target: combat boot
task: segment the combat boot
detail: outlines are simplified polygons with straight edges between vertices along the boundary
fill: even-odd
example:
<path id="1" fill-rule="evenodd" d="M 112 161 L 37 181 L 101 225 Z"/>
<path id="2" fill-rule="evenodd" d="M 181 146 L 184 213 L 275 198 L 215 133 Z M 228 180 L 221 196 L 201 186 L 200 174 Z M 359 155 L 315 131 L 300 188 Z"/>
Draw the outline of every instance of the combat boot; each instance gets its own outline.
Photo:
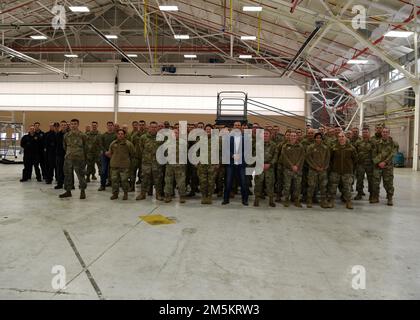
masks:
<path id="1" fill-rule="evenodd" d="M 203 197 L 201 199 L 201 204 L 208 204 L 207 201 L 207 199 Z"/>
<path id="2" fill-rule="evenodd" d="M 352 210 L 353 210 L 353 206 L 351 200 L 347 200 L 349 201 L 346 201 L 346 208 Z"/>
<path id="3" fill-rule="evenodd" d="M 312 204 L 313 204 L 312 200 L 308 199 L 306 205 L 307 203 L 307 208 L 312 208 L 313 207 Z"/>
<path id="4" fill-rule="evenodd" d="M 372 204 L 380 203 L 379 202 L 379 197 L 375 195 L 373 196 L 372 197 L 372 198 L 370 202 Z"/>
<path id="5" fill-rule="evenodd" d="M 330 199 L 329 202 L 329 208 L 335 208 L 335 200 L 334 199 Z"/>
<path id="6" fill-rule="evenodd" d="M 329 208 L 329 206 L 326 200 L 327 199 L 321 199 L 321 206 L 320 204 L 321 208 Z"/>
<path id="7" fill-rule="evenodd" d="M 118 198 L 118 192 L 114 192 L 111 197 L 110 200 L 117 200 Z"/>
<path id="8" fill-rule="evenodd" d="M 92 180 L 95 181 L 97 180 L 97 177 L 94 175 L 92 175 Z"/>
<path id="9" fill-rule="evenodd" d="M 166 203 L 170 203 L 172 200 L 171 196 L 169 195 L 165 195 L 164 202 Z"/>
<path id="10" fill-rule="evenodd" d="M 86 198 L 85 190 L 81 190 L 80 197 L 80 199 L 85 200 L 83 199 L 87 199 Z"/>
<path id="11" fill-rule="evenodd" d="M 128 192 L 135 192 L 135 187 L 134 183 L 131 183 L 130 181 L 130 186 Z"/>
<path id="12" fill-rule="evenodd" d="M 164 201 L 164 200 L 163 196 L 159 193 L 156 193 L 156 200 L 160 201 Z"/>
<path id="13" fill-rule="evenodd" d="M 86 183 L 90 183 L 91 182 L 90 177 L 90 175 L 87 175 L 86 179 Z"/>
<path id="14" fill-rule="evenodd" d="M 276 205 L 274 201 L 274 197 L 272 196 L 270 196 L 269 199 L 269 206 L 272 207 L 276 207 Z"/>
<path id="15" fill-rule="evenodd" d="M 283 203 L 284 207 L 289 207 L 290 205 L 290 200 L 289 199 L 285 199 Z"/>
<path id="16" fill-rule="evenodd" d="M 100 191 L 105 191 L 106 189 L 106 187 L 104 186 L 99 186 L 101 187 L 97 190 Z"/>
<path id="17" fill-rule="evenodd" d="M 208 204 L 212 204 L 213 202 L 212 201 L 212 197 L 209 197 L 207 198 Z"/>
<path id="18" fill-rule="evenodd" d="M 183 204 L 187 201 L 186 200 L 184 196 L 180 196 L 180 198 L 179 202 L 182 204 Z"/>
<path id="19" fill-rule="evenodd" d="M 389 206 L 393 206 L 393 197 L 391 196 L 387 196 L 388 201 L 387 202 L 388 207 Z"/>
<path id="20" fill-rule="evenodd" d="M 254 204 L 253 203 L 254 207 L 259 207 L 259 198 L 260 197 L 256 196 L 255 195 Z"/>
<path id="21" fill-rule="evenodd" d="M 302 208 L 302 205 L 299 199 L 295 200 L 295 201 L 294 205 L 299 208 Z"/>
<path id="22" fill-rule="evenodd" d="M 67 191 L 63 194 L 59 195 L 59 198 L 67 198 L 72 197 L 72 193 L 69 191 Z"/>
<path id="23" fill-rule="evenodd" d="M 278 194 L 276 196 L 275 202 L 280 203 L 281 203 L 282 199 L 281 201 L 281 196 L 282 195 Z"/>
<path id="24" fill-rule="evenodd" d="M 354 199 L 354 200 L 358 201 L 356 200 L 362 200 L 363 196 L 363 194 L 362 193 L 358 193 Z"/>
<path id="25" fill-rule="evenodd" d="M 124 192 L 123 201 L 127 201 L 128 199 L 128 192 Z"/>
<path id="26" fill-rule="evenodd" d="M 138 201 L 146 199 L 146 193 L 142 191 L 136 198 L 137 202 Z"/>

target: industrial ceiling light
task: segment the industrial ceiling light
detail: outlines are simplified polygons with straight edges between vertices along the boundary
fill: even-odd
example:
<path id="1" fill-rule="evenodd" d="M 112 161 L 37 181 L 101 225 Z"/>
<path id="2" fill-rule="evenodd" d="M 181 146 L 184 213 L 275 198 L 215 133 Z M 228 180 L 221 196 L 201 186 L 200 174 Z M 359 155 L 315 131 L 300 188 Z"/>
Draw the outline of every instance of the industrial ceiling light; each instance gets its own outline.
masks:
<path id="1" fill-rule="evenodd" d="M 174 38 L 178 40 L 186 40 L 190 39 L 190 36 L 188 35 L 174 35 Z"/>
<path id="2" fill-rule="evenodd" d="M 161 11 L 179 11 L 178 6 L 174 5 L 163 5 L 159 6 L 159 8 Z"/>
<path id="3" fill-rule="evenodd" d="M 65 54 L 65 57 L 70 58 L 78 58 L 78 55 L 76 54 Z"/>
<path id="4" fill-rule="evenodd" d="M 128 57 L 132 58 L 136 58 L 139 56 L 136 54 L 127 54 Z"/>
<path id="5" fill-rule="evenodd" d="M 260 6 L 244 6 L 243 9 L 244 12 L 260 12 L 262 11 L 262 7 Z"/>
<path id="6" fill-rule="evenodd" d="M 337 78 L 323 78 L 322 81 L 327 82 L 336 82 L 340 80 Z"/>
<path id="7" fill-rule="evenodd" d="M 47 38 L 46 36 L 42 35 L 33 35 L 30 37 L 34 40 L 46 40 Z"/>
<path id="8" fill-rule="evenodd" d="M 356 59 L 352 59 L 348 61 L 347 64 L 366 64 L 370 61 L 361 59 L 360 60 Z"/>
<path id="9" fill-rule="evenodd" d="M 106 35 L 104 36 L 108 39 L 116 39 L 119 37 L 116 35 Z"/>
<path id="10" fill-rule="evenodd" d="M 306 91 L 306 94 L 319 94 L 319 91 Z"/>
<path id="11" fill-rule="evenodd" d="M 251 55 L 240 55 L 239 58 L 242 59 L 251 59 L 254 57 Z"/>
<path id="12" fill-rule="evenodd" d="M 72 12 L 79 13 L 83 13 L 90 12 L 89 8 L 85 6 L 69 6 L 69 8 Z"/>
<path id="13" fill-rule="evenodd" d="M 383 36 L 388 37 L 390 37 L 405 38 L 410 36 L 414 34 L 413 32 L 409 31 L 397 31 L 393 30 L 388 32 Z"/>
<path id="14" fill-rule="evenodd" d="M 252 41 L 256 40 L 256 36 L 241 36 L 241 40 L 245 41 L 249 40 L 247 41 Z"/>
<path id="15" fill-rule="evenodd" d="M 197 58 L 197 55 L 195 54 L 186 54 L 185 53 L 184 58 L 188 58 L 192 59 Z"/>

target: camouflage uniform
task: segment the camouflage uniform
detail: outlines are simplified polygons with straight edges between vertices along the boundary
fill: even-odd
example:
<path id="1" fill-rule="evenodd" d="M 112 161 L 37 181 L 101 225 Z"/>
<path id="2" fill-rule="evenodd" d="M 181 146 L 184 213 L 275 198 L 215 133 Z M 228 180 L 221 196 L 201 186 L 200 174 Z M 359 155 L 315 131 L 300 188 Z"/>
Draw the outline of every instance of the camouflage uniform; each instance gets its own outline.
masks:
<path id="1" fill-rule="evenodd" d="M 368 189 L 370 194 L 372 194 L 372 186 L 373 168 L 372 153 L 375 146 L 373 142 L 370 139 L 366 140 L 361 139 L 354 144 L 354 146 L 356 149 L 358 156 L 356 167 L 356 178 L 357 180 L 356 189 L 358 193 L 356 200 L 358 200 L 363 195 L 365 174 L 367 175 L 368 183 Z"/>
<path id="2" fill-rule="evenodd" d="M 177 160 L 178 164 L 167 164 L 165 172 L 165 183 L 164 188 L 165 198 L 165 202 L 170 202 L 174 189 L 174 180 L 175 180 L 178 190 L 181 202 L 183 202 L 186 194 L 186 164 L 179 164 L 179 153 L 180 145 L 188 143 L 184 140 L 177 140 L 176 144 L 176 148 Z"/>
<path id="3" fill-rule="evenodd" d="M 387 140 L 382 139 L 378 142 L 373 150 L 373 162 L 374 166 L 373 173 L 373 183 L 372 187 L 373 197 L 378 203 L 381 178 L 382 177 L 383 181 L 383 185 L 387 193 L 388 204 L 392 205 L 392 198 L 394 194 L 393 177 L 394 179 L 393 170 L 393 159 L 394 155 L 398 152 L 399 146 L 391 137 Z M 385 169 L 381 169 L 378 165 L 382 162 L 386 163 Z"/>
<path id="4" fill-rule="evenodd" d="M 302 194 L 304 201 L 306 201 L 308 189 L 308 181 L 309 167 L 306 161 L 304 161 L 302 172 Z M 307 151 L 308 147 L 314 143 L 314 139 L 313 138 L 305 137 L 302 141 L 301 143 L 305 150 L 305 152 Z"/>
<path id="5" fill-rule="evenodd" d="M 289 202 L 289 198 L 291 191 L 292 183 L 294 179 L 295 182 L 295 187 L 293 197 L 295 201 L 297 206 L 300 206 L 300 201 L 302 178 L 302 171 L 303 165 L 305 158 L 305 152 L 304 148 L 301 144 L 295 143 L 297 144 L 286 143 L 283 147 L 281 151 L 281 160 L 284 170 L 283 169 L 284 187 L 283 192 L 285 199 L 285 205 L 287 206 Z M 292 169 L 293 166 L 298 166 L 299 170 L 298 172 L 293 172 Z"/>
<path id="6" fill-rule="evenodd" d="M 87 138 L 85 134 L 79 131 L 71 131 L 66 133 L 63 140 L 63 144 L 65 152 L 64 171 L 64 188 L 67 192 L 71 192 L 73 185 L 73 170 L 75 171 L 79 181 L 79 186 L 80 190 L 84 191 L 87 186 L 85 178 L 86 174 L 86 144 Z"/>
<path id="7" fill-rule="evenodd" d="M 355 148 L 349 142 L 344 145 L 340 145 L 339 143 L 335 144 L 331 150 L 331 167 L 329 193 L 329 197 L 333 208 L 338 185 L 341 183 L 342 187 L 341 191 L 344 199 L 347 203 L 347 207 L 352 210 L 351 199 L 351 186 L 353 181 L 353 177 L 354 165 L 357 160 L 357 153 Z"/>
<path id="8" fill-rule="evenodd" d="M 197 174 L 199 182 L 200 189 L 202 201 L 202 204 L 212 204 L 212 196 L 214 192 L 216 175 L 219 167 L 219 165 L 215 164 L 211 164 L 211 157 L 212 153 L 211 146 L 211 140 L 209 136 L 208 143 L 208 164 L 203 164 L 199 163 L 197 166 Z M 221 150 L 220 145 L 219 146 L 219 150 Z"/>
<path id="9" fill-rule="evenodd" d="M 109 152 L 111 153 L 110 165 L 111 169 L 111 175 L 112 191 L 114 195 L 118 195 L 120 186 L 123 190 L 125 194 L 129 192 L 129 179 L 131 163 L 131 159 L 133 159 L 135 155 L 134 147 L 132 143 L 126 139 L 122 140 L 123 141 L 116 140 L 112 142 L 109 148 Z"/>
<path id="10" fill-rule="evenodd" d="M 258 199 L 262 197 L 264 190 L 264 181 L 265 183 L 265 190 L 270 199 L 270 206 L 275 206 L 274 201 L 275 170 L 275 165 L 277 161 L 278 155 L 277 144 L 273 141 L 264 142 L 264 164 L 269 164 L 271 167 L 259 175 L 255 175 L 255 185 L 254 189 L 255 199 L 254 205 L 258 207 Z"/>
<path id="11" fill-rule="evenodd" d="M 281 160 L 281 151 L 286 142 L 284 139 L 282 142 L 278 143 L 277 147 L 277 151 L 276 172 L 276 183 L 275 187 L 276 193 L 276 201 L 279 202 L 281 201 L 281 197 L 283 192 L 284 181 L 284 177 L 283 170 L 284 172 L 283 164 Z"/>
<path id="12" fill-rule="evenodd" d="M 137 170 L 141 170 L 140 163 L 141 159 L 137 158 L 139 157 L 134 157 L 131 162 L 130 171 L 130 179 L 129 177 L 130 183 L 130 191 L 134 191 L 135 182 L 137 173 Z M 128 139 L 133 145 L 135 148 L 138 144 L 140 139 L 143 134 L 139 131 L 135 131 L 137 132 L 133 132 L 129 135 Z"/>
<path id="13" fill-rule="evenodd" d="M 187 168 L 187 176 L 186 174 L 187 185 L 189 185 L 191 190 L 190 195 L 191 196 L 195 195 L 196 192 L 198 192 L 198 185 L 199 183 L 197 171 L 197 167 L 192 164 L 188 161 Z M 188 151 L 196 142 L 194 141 L 188 141 Z"/>
<path id="14" fill-rule="evenodd" d="M 141 159 L 142 171 L 141 194 L 140 198 L 144 198 L 144 195 L 148 192 L 150 188 L 154 185 L 156 189 L 156 197 L 160 200 L 162 200 L 163 192 L 163 185 L 162 181 L 163 171 L 163 166 L 158 163 L 156 157 L 156 152 L 163 142 L 159 141 L 156 141 L 156 135 L 152 136 L 149 132 L 140 138 L 138 146 L 136 151 L 136 155 L 139 160 Z"/>
<path id="15" fill-rule="evenodd" d="M 97 131 L 90 131 L 90 132 L 86 134 L 87 138 L 87 146 L 86 144 L 87 152 L 87 181 L 91 180 L 90 179 L 90 176 L 95 176 L 96 171 L 95 167 L 95 163 L 97 165 L 99 174 L 101 173 L 100 147 L 100 140 L 99 142 L 100 133 Z"/>
<path id="16" fill-rule="evenodd" d="M 114 132 L 110 133 L 106 132 L 99 136 L 101 155 L 101 188 L 105 189 L 107 183 L 107 179 L 108 181 L 110 177 L 110 168 L 109 164 L 110 160 L 105 154 L 109 149 L 109 147 L 113 141 L 117 139 L 116 133 Z"/>
<path id="17" fill-rule="evenodd" d="M 310 207 L 314 196 L 315 189 L 319 184 L 319 189 L 321 197 L 321 206 L 326 207 L 327 190 L 328 180 L 328 170 L 330 159 L 330 150 L 327 145 L 321 143 L 320 145 L 316 144 L 313 144 L 308 147 L 306 153 L 306 161 L 309 167 L 308 176 L 307 202 Z M 324 169 L 323 171 L 318 171 L 316 167 L 320 167 Z"/>

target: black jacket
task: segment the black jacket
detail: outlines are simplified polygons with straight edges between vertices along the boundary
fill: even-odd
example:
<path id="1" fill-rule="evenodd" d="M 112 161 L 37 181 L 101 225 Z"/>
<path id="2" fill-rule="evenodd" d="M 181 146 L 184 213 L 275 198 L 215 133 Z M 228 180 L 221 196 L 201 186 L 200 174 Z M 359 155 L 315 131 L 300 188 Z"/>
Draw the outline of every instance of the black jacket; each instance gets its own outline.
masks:
<path id="1" fill-rule="evenodd" d="M 41 142 L 38 135 L 34 134 L 34 135 L 27 134 L 22 137 L 21 142 L 20 144 L 24 151 L 24 157 L 38 158 L 40 153 L 38 152 L 41 148 Z"/>

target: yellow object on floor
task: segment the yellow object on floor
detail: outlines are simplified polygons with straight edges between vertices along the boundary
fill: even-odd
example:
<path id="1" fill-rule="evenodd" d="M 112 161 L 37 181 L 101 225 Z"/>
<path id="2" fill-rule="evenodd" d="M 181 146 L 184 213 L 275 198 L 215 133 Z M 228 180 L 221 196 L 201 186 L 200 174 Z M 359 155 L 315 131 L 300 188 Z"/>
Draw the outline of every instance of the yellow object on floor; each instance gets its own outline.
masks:
<path id="1" fill-rule="evenodd" d="M 160 215 L 149 215 L 147 216 L 140 216 L 140 219 L 151 225 L 162 225 L 173 224 L 176 222 L 164 216 Z"/>

